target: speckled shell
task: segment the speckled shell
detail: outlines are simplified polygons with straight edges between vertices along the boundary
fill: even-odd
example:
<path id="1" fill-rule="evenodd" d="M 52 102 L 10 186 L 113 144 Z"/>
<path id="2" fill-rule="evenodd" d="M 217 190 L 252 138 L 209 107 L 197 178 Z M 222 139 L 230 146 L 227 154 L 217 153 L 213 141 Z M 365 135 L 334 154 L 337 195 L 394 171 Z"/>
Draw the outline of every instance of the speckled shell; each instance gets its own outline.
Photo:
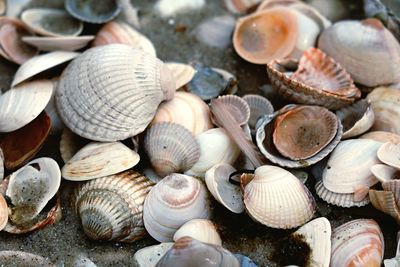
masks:
<path id="1" fill-rule="evenodd" d="M 105 0 L 99 5 L 97 1 L 93 0 L 65 0 L 65 8 L 69 14 L 78 19 L 85 22 L 99 24 L 107 22 L 113 19 L 120 13 L 122 9 L 122 5 L 120 1 L 114 0 Z"/>
<path id="2" fill-rule="evenodd" d="M 379 267 L 383 259 L 384 247 L 384 240 L 383 235 L 379 226 L 374 220 L 366 219 L 357 219 L 341 225 L 333 230 L 332 237 L 332 252 L 330 266 L 334 267 L 353 266 L 357 267 L 370 266 Z"/>
<path id="3" fill-rule="evenodd" d="M 48 260 L 38 255 L 33 254 L 21 251 L 2 250 L 4 251 L 0 251 L 0 265 L 7 266 L 26 266 L 47 267 L 55 267 L 57 266 Z"/>
<path id="4" fill-rule="evenodd" d="M 163 177 L 169 174 L 187 171 L 197 162 L 200 156 L 200 147 L 194 135 L 181 125 L 175 123 L 165 122 L 157 123 L 150 127 L 146 132 L 144 142 L 144 148 L 154 169 L 159 176 Z"/>
<path id="5" fill-rule="evenodd" d="M 161 101 L 172 98 L 175 92 L 175 83 L 169 70 L 161 61 L 143 52 L 121 44 L 112 44 L 110 45 L 97 47 L 87 50 L 65 69 L 58 84 L 56 99 L 58 111 L 66 126 L 79 135 L 92 140 L 101 141 L 117 141 L 131 137 L 143 131 L 151 121 Z"/>
<path id="6" fill-rule="evenodd" d="M 269 165 L 265 165 L 256 169 L 253 179 L 248 184 L 244 186 L 244 204 L 249 215 L 257 221 L 267 226 L 275 228 L 286 229 L 298 227 L 311 219 L 315 211 L 316 204 L 312 195 L 306 187 L 293 175 L 289 172 L 281 168 Z"/>
<path id="7" fill-rule="evenodd" d="M 181 238 L 187 236 L 191 237 L 199 241 L 220 246 L 222 245 L 221 239 L 213 222 L 209 220 L 203 219 L 194 219 L 187 222 L 178 229 L 173 236 L 173 240 L 176 241 Z"/>
<path id="8" fill-rule="evenodd" d="M 131 242 L 143 238 L 146 234 L 143 224 L 142 214 L 144 199 L 154 184 L 144 176 L 134 171 L 130 170 L 119 174 L 96 179 L 79 185 L 75 192 L 75 196 L 73 202 L 76 212 L 79 216 L 85 233 L 90 239 L 108 241 Z"/>
<path id="9" fill-rule="evenodd" d="M 148 233 L 159 242 L 164 242 L 171 241 L 175 232 L 185 223 L 193 219 L 206 219 L 210 217 L 210 206 L 205 186 L 200 182 L 194 178 L 189 176 L 175 173 L 165 177 L 151 190 L 145 201 L 143 213 L 143 218 L 145 227 Z"/>
<path id="10" fill-rule="evenodd" d="M 139 162 L 140 158 L 139 154 L 129 148 L 120 142 L 103 143 L 97 142 L 91 142 L 82 148 L 69 160 L 65 164 L 62 169 L 62 177 L 67 180 L 76 181 L 83 181 L 90 180 L 111 175 L 122 172 L 135 166 Z"/>

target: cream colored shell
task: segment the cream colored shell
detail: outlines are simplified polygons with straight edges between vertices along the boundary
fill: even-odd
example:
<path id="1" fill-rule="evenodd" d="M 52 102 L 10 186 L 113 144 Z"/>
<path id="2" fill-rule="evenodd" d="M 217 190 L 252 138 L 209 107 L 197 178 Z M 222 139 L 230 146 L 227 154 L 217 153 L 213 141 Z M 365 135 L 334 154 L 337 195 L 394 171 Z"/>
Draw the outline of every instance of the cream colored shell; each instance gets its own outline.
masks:
<path id="1" fill-rule="evenodd" d="M 173 236 L 173 240 L 176 241 L 182 237 L 189 236 L 202 242 L 221 246 L 222 244 L 221 239 L 213 222 L 209 220 L 203 219 L 194 219 L 187 222 L 178 229 Z"/>

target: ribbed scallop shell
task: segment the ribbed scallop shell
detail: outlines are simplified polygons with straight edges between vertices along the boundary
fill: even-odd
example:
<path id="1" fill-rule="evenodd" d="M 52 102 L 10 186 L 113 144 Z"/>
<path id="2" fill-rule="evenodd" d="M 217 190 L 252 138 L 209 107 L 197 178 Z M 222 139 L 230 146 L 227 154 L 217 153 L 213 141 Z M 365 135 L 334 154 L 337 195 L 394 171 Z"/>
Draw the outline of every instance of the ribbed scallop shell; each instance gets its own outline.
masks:
<path id="1" fill-rule="evenodd" d="M 205 102 L 201 98 L 194 94 L 186 92 L 176 92 L 174 98 L 171 100 L 163 103 L 159 106 L 155 115 L 153 119 L 152 124 L 163 122 L 170 122 L 179 124 L 183 126 L 190 131 L 193 135 L 197 135 L 208 130 L 209 129 L 213 128 L 211 120 L 211 113 L 209 108 Z"/>
<path id="2" fill-rule="evenodd" d="M 390 142 L 395 144 L 399 144 L 400 142 L 400 135 L 394 133 L 383 131 L 371 131 L 359 137 L 361 139 L 370 139 L 379 142 L 383 143 Z"/>
<path id="3" fill-rule="evenodd" d="M 73 202 L 76 212 L 80 217 L 85 234 L 90 238 L 94 240 L 128 242 L 132 242 L 142 238 L 146 235 L 143 223 L 142 214 L 144 200 L 153 185 L 153 183 L 145 177 L 134 171 L 130 170 L 122 173 L 92 180 L 82 184 L 76 189 Z"/>
<path id="4" fill-rule="evenodd" d="M 177 172 L 183 172 L 189 170 L 198 160 L 200 156 L 200 147 L 195 137 L 184 127 L 176 123 L 164 122 L 156 123 L 147 130 L 144 141 L 144 147 L 147 154 L 154 169 L 159 176 L 163 177 L 169 174 Z"/>
<path id="5" fill-rule="evenodd" d="M 178 89 L 190 82 L 194 76 L 196 72 L 196 71 L 191 65 L 187 64 L 171 62 L 166 62 L 168 63 L 165 63 L 172 73 L 175 78 L 176 82 L 176 89 Z"/>
<path id="6" fill-rule="evenodd" d="M 103 0 L 100 6 L 99 2 L 95 0 L 65 0 L 65 8 L 69 14 L 78 19 L 85 22 L 99 24 L 107 22 L 114 18 L 120 13 L 122 9 L 122 5 L 120 1 L 114 0 Z"/>
<path id="7" fill-rule="evenodd" d="M 204 243 L 190 237 L 182 237 L 176 241 L 174 245 L 159 261 L 155 267 L 180 267 L 195 266 L 210 267 L 215 266 L 228 267 L 241 267 L 239 262 L 232 253 L 220 246 Z"/>
<path id="8" fill-rule="evenodd" d="M 255 129 L 257 121 L 262 115 L 271 114 L 275 111 L 270 101 L 266 98 L 260 95 L 251 94 L 247 94 L 242 97 L 247 103 L 250 109 L 250 117 L 248 123 L 251 129 Z"/>
<path id="9" fill-rule="evenodd" d="M 113 141 L 122 140 L 135 135 L 143 131 L 154 116 L 157 108 L 162 100 L 171 98 L 175 91 L 175 83 L 171 76 L 168 68 L 159 60 L 143 52 L 121 44 L 113 44 L 97 47 L 87 50 L 67 67 L 63 73 L 58 84 L 56 99 L 59 113 L 64 122 L 71 130 L 79 135 L 92 140 L 101 141 Z"/>
<path id="10" fill-rule="evenodd" d="M 210 207 L 206 189 L 204 185 L 194 178 L 190 176 L 175 173 L 165 177 L 151 190 L 145 201 L 143 213 L 143 218 L 145 227 L 148 233 L 159 242 L 164 242 L 171 241 L 175 232 L 185 223 L 193 219 L 206 219 L 210 217 Z"/>
<path id="11" fill-rule="evenodd" d="M 96 35 L 95 39 L 92 45 L 95 46 L 99 46 L 116 43 L 124 44 L 143 51 L 155 57 L 156 55 L 156 51 L 151 41 L 145 36 L 127 24 L 120 22 L 111 21 L 104 25 L 99 31 Z"/>
<path id="12" fill-rule="evenodd" d="M 352 140 L 341 141 L 332 153 L 323 172 L 322 176 L 324 185 L 327 189 L 336 193 L 353 193 L 361 189 L 370 187 L 378 182 L 378 181 L 370 171 L 371 166 L 380 163 L 376 155 L 381 143 L 375 141 L 363 139 L 350 139 Z"/>
<path id="13" fill-rule="evenodd" d="M 382 183 L 395 179 L 400 179 L 400 170 L 396 168 L 383 164 L 375 164 L 377 165 L 373 165 L 370 169 L 373 175 Z"/>
<path id="14" fill-rule="evenodd" d="M 139 154 L 129 148 L 120 142 L 103 143 L 97 142 L 91 142 L 79 150 L 62 168 L 62 177 L 67 180 L 76 181 L 84 181 L 112 175 L 124 171 L 133 167 L 139 162 L 140 158 Z"/>
<path id="15" fill-rule="evenodd" d="M 68 51 L 75 51 L 87 46 L 87 44 L 95 38 L 95 36 L 88 35 L 84 36 L 60 37 L 44 37 L 30 36 L 22 37 L 22 40 L 26 43 L 31 45 L 42 51 L 55 51 L 59 50 Z"/>
<path id="16" fill-rule="evenodd" d="M 181 238 L 187 236 L 191 237 L 199 241 L 220 246 L 222 245 L 221 239 L 213 222 L 209 220 L 203 219 L 194 219 L 189 221 L 180 227 L 175 233 L 172 240 L 176 241 Z"/>
<path id="17" fill-rule="evenodd" d="M 356 88 L 349 74 L 336 62 L 321 51 L 315 48 L 310 48 L 304 54 L 300 61 L 297 71 L 292 75 L 288 75 L 284 66 L 275 60 L 267 64 L 267 72 L 273 87 L 286 99 L 298 103 L 324 106 L 329 109 L 338 109 L 352 103 L 361 96 L 361 92 Z"/>
<path id="18" fill-rule="evenodd" d="M 303 224 L 312 218 L 315 211 L 316 204 L 312 195 L 306 187 L 293 175 L 289 172 L 279 167 L 265 165 L 256 169 L 254 177 L 244 188 L 244 204 L 249 215 L 257 221 L 265 225 L 270 227 L 283 229 L 294 228 Z"/>
<path id="19" fill-rule="evenodd" d="M 396 179 L 392 180 L 382 182 L 382 187 L 384 190 L 393 192 L 394 197 L 397 205 L 400 206 L 400 180 Z"/>
<path id="20" fill-rule="evenodd" d="M 391 216 L 395 219 L 398 224 L 400 224 L 400 211 L 393 192 L 389 191 L 388 191 L 369 190 L 369 197 L 373 206 L 373 207 L 382 212 Z"/>
<path id="21" fill-rule="evenodd" d="M 223 96 L 218 97 L 218 101 L 224 104 L 226 111 L 230 113 L 234 118 L 236 120 L 237 124 L 241 126 L 246 125 L 250 118 L 250 108 L 246 101 L 242 99 L 242 98 L 235 95 L 225 95 Z M 219 124 L 218 120 L 216 120 L 213 116 L 213 123 L 221 127 Z"/>
<path id="22" fill-rule="evenodd" d="M 380 266 L 383 258 L 384 248 L 384 240 L 383 235 L 379 226 L 374 220 L 366 219 L 357 219 L 341 225 L 333 230 L 332 237 L 332 252 L 330 266 L 332 267 L 355 266 L 359 267 L 368 266 Z"/>

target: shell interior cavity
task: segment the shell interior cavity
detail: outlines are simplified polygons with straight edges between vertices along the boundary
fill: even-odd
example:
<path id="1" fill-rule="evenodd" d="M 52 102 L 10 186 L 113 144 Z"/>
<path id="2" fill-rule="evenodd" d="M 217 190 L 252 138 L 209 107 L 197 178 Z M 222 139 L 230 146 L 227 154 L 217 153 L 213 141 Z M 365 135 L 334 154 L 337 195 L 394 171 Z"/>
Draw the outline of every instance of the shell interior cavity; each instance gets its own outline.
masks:
<path id="1" fill-rule="evenodd" d="M 99 23 L 104 23 L 113 19 L 120 13 L 122 9 L 122 5 L 120 1 L 114 0 L 110 0 L 102 1 L 101 5 L 99 5 L 99 2 L 95 0 L 65 0 L 65 7 L 69 14 L 78 19 L 85 22 L 92 23 L 101 24 Z"/>

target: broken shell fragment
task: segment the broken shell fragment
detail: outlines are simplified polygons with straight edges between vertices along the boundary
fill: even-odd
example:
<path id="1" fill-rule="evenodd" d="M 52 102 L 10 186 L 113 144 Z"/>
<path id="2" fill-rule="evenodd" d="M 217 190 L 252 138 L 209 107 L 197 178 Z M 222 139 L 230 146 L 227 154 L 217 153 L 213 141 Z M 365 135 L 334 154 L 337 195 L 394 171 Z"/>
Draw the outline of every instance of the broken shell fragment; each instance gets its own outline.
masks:
<path id="1" fill-rule="evenodd" d="M 221 246 L 222 242 L 220 237 L 217 231 L 215 226 L 212 221 L 204 219 L 194 219 L 187 222 L 180 227 L 175 233 L 172 240 L 176 241 L 182 237 L 188 236 L 202 242 L 216 245 Z"/>
<path id="2" fill-rule="evenodd" d="M 75 51 L 87 46 L 89 42 L 96 38 L 93 36 L 89 36 L 55 37 L 44 37 L 30 36 L 26 36 L 21 38 L 26 43 L 31 45 L 35 47 L 41 51 L 56 51 L 60 50 L 67 51 Z"/>
<path id="3" fill-rule="evenodd" d="M 65 7 L 69 14 L 78 19 L 85 22 L 99 24 L 104 23 L 110 21 L 114 18 L 120 13 L 122 9 L 122 5 L 120 1 L 114 0 L 109 0 L 103 1 L 99 6 L 99 2 L 94 0 L 65 0 Z"/>

